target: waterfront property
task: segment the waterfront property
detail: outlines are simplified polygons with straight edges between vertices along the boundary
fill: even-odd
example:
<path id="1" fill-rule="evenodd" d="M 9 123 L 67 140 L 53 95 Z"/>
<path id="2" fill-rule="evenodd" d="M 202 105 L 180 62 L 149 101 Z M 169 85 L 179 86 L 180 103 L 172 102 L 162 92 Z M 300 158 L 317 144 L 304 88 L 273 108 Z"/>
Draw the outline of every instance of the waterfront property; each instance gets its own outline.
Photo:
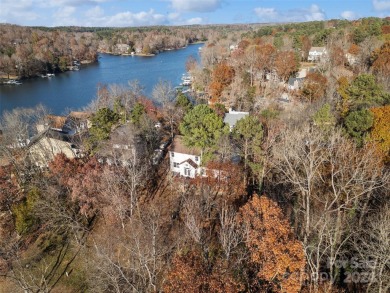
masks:
<path id="1" fill-rule="evenodd" d="M 190 148 L 184 145 L 183 138 L 182 136 L 176 136 L 173 141 L 169 151 L 170 161 L 170 170 L 174 173 L 185 177 L 194 178 L 202 173 L 202 168 L 200 167 L 201 161 L 201 150 L 198 148 Z"/>
<path id="2" fill-rule="evenodd" d="M 29 159 L 35 166 L 43 168 L 48 166 L 49 163 L 53 160 L 55 156 L 62 153 L 69 159 L 80 157 L 82 156 L 82 154 L 79 146 L 79 142 L 75 141 L 75 137 L 68 136 L 68 135 L 60 131 L 56 131 L 51 129 L 49 129 L 40 133 L 36 136 L 32 138 L 27 148 L 28 149 Z"/>

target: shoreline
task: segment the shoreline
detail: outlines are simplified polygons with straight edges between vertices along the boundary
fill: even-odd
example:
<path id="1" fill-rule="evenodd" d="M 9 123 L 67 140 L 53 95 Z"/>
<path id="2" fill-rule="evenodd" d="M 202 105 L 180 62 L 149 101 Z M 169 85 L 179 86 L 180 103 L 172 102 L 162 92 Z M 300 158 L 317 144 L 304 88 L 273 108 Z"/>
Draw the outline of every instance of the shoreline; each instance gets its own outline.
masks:
<path id="1" fill-rule="evenodd" d="M 143 54 L 145 53 L 134 53 L 136 52 L 130 53 L 118 53 L 108 52 L 98 51 L 98 54 L 104 54 L 116 56 L 129 56 L 148 57 L 153 57 L 161 53 L 168 51 L 174 51 L 184 49 L 191 45 L 195 45 L 207 43 L 204 41 L 198 41 L 196 42 L 190 43 L 185 46 L 177 48 L 166 48 L 161 51 L 157 53 Z"/>

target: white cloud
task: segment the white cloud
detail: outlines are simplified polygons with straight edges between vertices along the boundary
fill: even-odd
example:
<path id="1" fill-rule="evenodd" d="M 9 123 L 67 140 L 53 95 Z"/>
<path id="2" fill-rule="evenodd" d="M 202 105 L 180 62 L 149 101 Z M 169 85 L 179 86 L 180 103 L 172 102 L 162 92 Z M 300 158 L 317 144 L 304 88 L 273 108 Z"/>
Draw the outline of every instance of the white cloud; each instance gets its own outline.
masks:
<path id="1" fill-rule="evenodd" d="M 100 6 L 96 6 L 90 9 L 85 12 L 85 16 L 88 18 L 90 18 L 94 19 L 102 17 L 104 15 L 104 11 Z"/>
<path id="2" fill-rule="evenodd" d="M 76 9 L 74 7 L 68 6 L 66 6 L 59 9 L 55 12 L 53 16 L 56 18 L 60 18 L 64 19 L 68 18 L 74 13 Z"/>
<path id="3" fill-rule="evenodd" d="M 129 11 L 118 13 L 114 15 L 110 16 L 106 16 L 96 19 L 97 23 L 93 25 L 100 25 L 104 24 L 106 26 L 141 26 L 156 25 L 163 24 L 167 22 L 167 18 L 165 15 L 157 13 L 152 9 L 148 11 L 143 11 L 135 13 Z"/>
<path id="4" fill-rule="evenodd" d="M 171 21 L 179 21 L 181 18 L 180 14 L 175 12 L 173 13 L 169 13 L 168 16 L 168 20 Z"/>
<path id="5" fill-rule="evenodd" d="M 341 17 L 347 20 L 353 20 L 358 18 L 358 16 L 355 12 L 351 11 L 344 11 L 341 13 Z"/>
<path id="6" fill-rule="evenodd" d="M 375 10 L 380 11 L 385 11 L 390 10 L 390 1 L 388 0 L 372 0 L 373 5 Z"/>
<path id="7" fill-rule="evenodd" d="M 275 8 L 267 8 L 259 7 L 254 9 L 255 13 L 256 14 L 258 18 L 266 20 L 272 20 L 277 19 L 278 15 L 278 13 Z"/>
<path id="8" fill-rule="evenodd" d="M 171 4 L 174 9 L 178 11 L 197 12 L 212 12 L 216 10 L 221 7 L 222 1 L 223 0 L 171 0 Z"/>
<path id="9" fill-rule="evenodd" d="M 60 26 L 75 25 L 79 25 L 78 21 L 73 16 L 74 12 L 77 11 L 75 7 L 68 6 L 64 6 L 56 10 L 53 15 L 54 22 L 54 26 Z"/>
<path id="10" fill-rule="evenodd" d="M 38 19 L 39 15 L 33 11 L 33 0 L 21 0 L 17 1 L 13 0 L 1 0 L 0 11 L 0 22 L 5 23 L 11 23 L 20 24 L 20 20 L 27 21 L 32 21 Z"/>
<path id="11" fill-rule="evenodd" d="M 204 20 L 200 17 L 197 17 L 189 19 L 186 21 L 186 24 L 191 25 L 197 24 L 201 24 L 203 21 Z"/>
<path id="12" fill-rule="evenodd" d="M 40 7 L 62 7 L 66 6 L 77 7 L 89 5 L 98 5 L 96 4 L 112 1 L 110 0 L 35 0 Z"/>
<path id="13" fill-rule="evenodd" d="M 316 21 L 325 20 L 326 18 L 325 12 L 317 5 L 313 4 L 308 8 L 295 9 L 286 11 L 279 11 L 274 8 L 270 8 L 260 7 L 253 9 L 259 21 L 266 22 L 289 22 L 312 21 Z"/>

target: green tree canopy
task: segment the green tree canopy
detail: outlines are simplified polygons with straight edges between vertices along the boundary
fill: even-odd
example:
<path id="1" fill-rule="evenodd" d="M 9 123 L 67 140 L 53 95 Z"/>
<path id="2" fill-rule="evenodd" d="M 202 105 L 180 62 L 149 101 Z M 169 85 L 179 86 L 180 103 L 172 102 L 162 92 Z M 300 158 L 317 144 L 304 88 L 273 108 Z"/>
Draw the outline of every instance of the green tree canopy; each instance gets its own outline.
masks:
<path id="1" fill-rule="evenodd" d="M 176 98 L 175 107 L 180 108 L 183 110 L 184 110 L 185 113 L 192 109 L 192 104 L 191 102 L 186 95 L 181 92 L 179 92 Z"/>
<path id="2" fill-rule="evenodd" d="M 346 91 L 350 99 L 351 110 L 359 110 L 370 107 L 375 106 L 380 106 L 389 103 L 390 99 L 390 94 L 386 93 L 381 86 L 377 84 L 373 75 L 367 74 L 363 74 L 356 77 L 349 86 Z"/>
<path id="3" fill-rule="evenodd" d="M 223 133 L 227 133 L 228 128 L 224 123 L 221 117 L 220 117 L 210 108 L 206 105 L 197 105 L 185 115 L 181 124 L 180 125 L 180 131 L 184 137 L 184 142 L 187 146 L 192 147 L 198 147 L 203 150 L 213 148 Z"/>
<path id="4" fill-rule="evenodd" d="M 373 122 L 374 120 L 373 115 L 368 109 L 362 109 L 364 110 L 353 111 L 349 113 L 344 122 L 345 127 L 348 134 L 353 137 L 359 146 L 362 146 L 370 128 L 373 126 Z"/>
<path id="5" fill-rule="evenodd" d="M 244 159 L 244 168 L 247 169 L 248 163 L 251 168 L 253 173 L 258 173 L 260 167 L 254 158 L 255 156 L 259 156 L 261 152 L 260 146 L 262 141 L 263 133 L 263 128 L 258 118 L 254 116 L 249 115 L 244 118 L 238 121 L 235 126 L 233 131 L 233 135 L 237 141 L 240 152 Z"/>
<path id="6" fill-rule="evenodd" d="M 328 131 L 332 129 L 335 124 L 336 120 L 335 117 L 332 112 L 330 104 L 326 103 L 314 114 L 313 120 L 316 126 L 320 128 L 320 129 L 324 131 Z"/>
<path id="7" fill-rule="evenodd" d="M 88 142 L 90 151 L 91 150 L 95 149 L 100 141 L 109 139 L 112 127 L 114 125 L 119 121 L 120 116 L 109 108 L 101 108 L 92 116 L 91 120 L 92 126 L 89 131 L 90 136 Z"/>
<path id="8" fill-rule="evenodd" d="M 144 105 L 138 102 L 138 104 L 137 102 L 131 112 L 131 122 L 135 124 L 139 124 L 142 116 L 143 116 L 144 113 L 146 113 Z"/>

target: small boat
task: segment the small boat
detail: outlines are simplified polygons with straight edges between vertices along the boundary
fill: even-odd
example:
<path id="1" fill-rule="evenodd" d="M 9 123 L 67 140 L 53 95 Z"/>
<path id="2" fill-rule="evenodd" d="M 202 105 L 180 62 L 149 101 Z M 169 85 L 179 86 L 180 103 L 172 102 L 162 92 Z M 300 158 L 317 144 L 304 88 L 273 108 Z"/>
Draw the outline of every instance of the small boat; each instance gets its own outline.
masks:
<path id="1" fill-rule="evenodd" d="M 52 77 L 56 75 L 53 73 L 47 73 L 47 77 Z"/>
<path id="2" fill-rule="evenodd" d="M 4 84 L 13 85 L 19 85 L 23 84 L 19 81 L 15 80 L 10 79 L 12 80 L 9 80 L 5 82 L 4 83 Z"/>

